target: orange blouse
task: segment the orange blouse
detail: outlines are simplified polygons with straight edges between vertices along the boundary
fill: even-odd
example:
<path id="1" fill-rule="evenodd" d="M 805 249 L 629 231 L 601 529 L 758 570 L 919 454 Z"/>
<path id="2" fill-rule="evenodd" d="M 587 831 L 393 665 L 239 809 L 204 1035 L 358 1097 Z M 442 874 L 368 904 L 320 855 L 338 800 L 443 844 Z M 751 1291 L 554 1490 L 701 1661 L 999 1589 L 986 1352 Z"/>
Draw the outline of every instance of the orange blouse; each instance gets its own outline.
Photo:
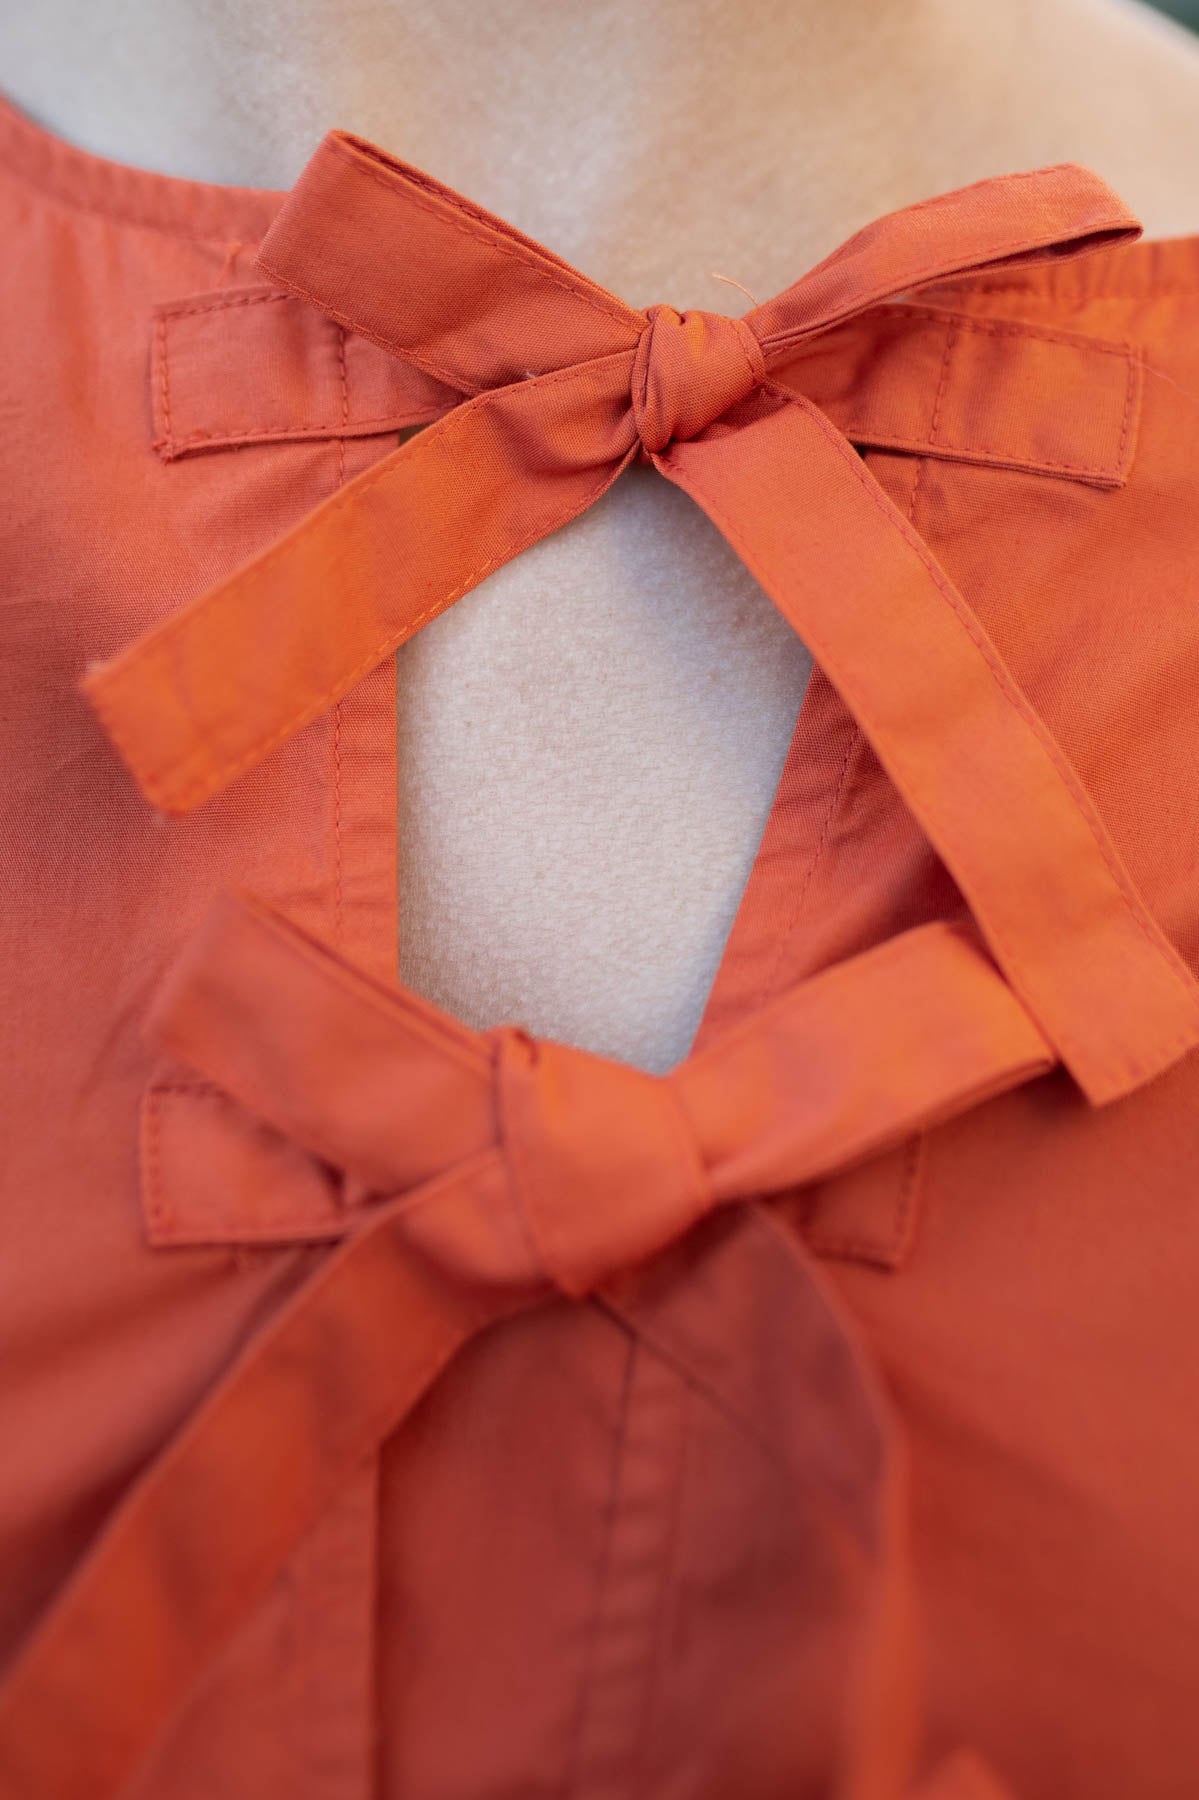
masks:
<path id="1" fill-rule="evenodd" d="M 882 217 L 744 317 L 625 304 L 511 225 L 374 145 L 331 131 L 289 195 L 192 183 L 111 163 L 59 140 L 0 101 L 0 279 L 10 351 L 0 392 L 4 1080 L 0 1540 L 0 1800 L 1024 1800 L 1170 1800 L 1199 1789 L 1199 1467 L 1194 1297 L 1199 1265 L 1199 708 L 1199 237 L 1152 241 L 1097 174 L 1073 164 L 996 177 Z M 396 981 L 394 649 L 492 570 L 591 505 L 634 460 L 652 465 L 706 511 L 817 659 L 767 826 L 692 1052 L 663 1077 L 507 1026 L 477 1032 Z M 258 280 L 228 279 L 236 243 L 254 245 Z"/>

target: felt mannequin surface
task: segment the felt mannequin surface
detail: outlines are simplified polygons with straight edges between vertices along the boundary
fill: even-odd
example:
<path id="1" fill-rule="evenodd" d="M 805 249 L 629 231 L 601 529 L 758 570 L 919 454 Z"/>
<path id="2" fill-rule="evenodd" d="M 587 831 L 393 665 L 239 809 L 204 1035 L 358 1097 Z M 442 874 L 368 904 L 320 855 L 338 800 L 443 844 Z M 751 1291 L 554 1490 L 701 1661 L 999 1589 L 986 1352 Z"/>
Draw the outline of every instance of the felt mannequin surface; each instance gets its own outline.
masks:
<path id="1" fill-rule="evenodd" d="M 585 7 L 542 0 L 306 0 L 235 8 L 225 0 L 45 0 L 0 19 L 0 62 L 8 95 L 53 132 L 103 156 L 185 178 L 287 189 L 326 129 L 336 125 L 368 137 L 513 222 L 631 303 L 742 311 L 772 296 L 872 217 L 985 176 L 1072 159 L 1101 173 L 1157 238 L 1199 233 L 1199 39 L 1129 0 L 854 0 L 596 0 Z M 810 670 L 808 654 L 712 524 L 653 470 L 633 467 L 591 511 L 497 571 L 399 650 L 400 978 L 477 1027 L 517 1018 L 536 1031 L 661 1072 L 690 1048 L 761 835 Z M 253 280 L 252 246 L 230 247 L 230 276 Z"/>

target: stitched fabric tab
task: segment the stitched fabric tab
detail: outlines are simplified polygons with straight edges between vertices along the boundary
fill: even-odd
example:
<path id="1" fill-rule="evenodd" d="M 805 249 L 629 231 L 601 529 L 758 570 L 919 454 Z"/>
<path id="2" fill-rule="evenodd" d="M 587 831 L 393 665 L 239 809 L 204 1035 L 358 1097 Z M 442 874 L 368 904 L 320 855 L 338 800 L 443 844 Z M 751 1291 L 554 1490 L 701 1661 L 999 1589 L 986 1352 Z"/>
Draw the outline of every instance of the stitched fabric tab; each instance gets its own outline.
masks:
<path id="1" fill-rule="evenodd" d="M 1142 393 L 1141 363 L 1135 347 L 1023 322 L 982 318 L 963 312 L 897 303 L 866 313 L 807 345 L 770 376 L 812 399 L 855 444 L 1031 472 L 1112 489 L 1125 483 L 1133 461 Z"/>
<path id="2" fill-rule="evenodd" d="M 164 459 L 246 443 L 383 434 L 439 416 L 461 399 L 461 394 L 329 320 L 325 315 L 266 283 L 194 295 L 155 307 L 151 321 L 151 388 L 154 446 Z"/>

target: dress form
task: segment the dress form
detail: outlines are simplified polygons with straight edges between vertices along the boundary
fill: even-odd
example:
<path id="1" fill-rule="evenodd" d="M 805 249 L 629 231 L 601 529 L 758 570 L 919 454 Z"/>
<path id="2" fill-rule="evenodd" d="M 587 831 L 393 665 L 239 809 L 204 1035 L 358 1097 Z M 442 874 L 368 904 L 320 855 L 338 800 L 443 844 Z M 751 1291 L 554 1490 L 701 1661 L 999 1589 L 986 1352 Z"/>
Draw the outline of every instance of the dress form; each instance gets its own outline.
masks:
<path id="1" fill-rule="evenodd" d="M 0 27 L 7 91 L 53 130 L 98 153 L 189 178 L 288 187 L 328 125 L 359 131 L 507 218 L 633 303 L 741 311 L 777 292 L 870 217 L 983 176 L 1067 159 L 1089 163 L 1119 191 L 1155 237 L 1199 232 L 1199 208 L 1188 173 L 1199 164 L 1199 43 L 1142 8 L 1112 0 L 1020 0 L 996 9 L 872 0 L 849 11 L 818 0 L 795 4 L 617 0 L 580 10 L 509 0 L 484 18 L 471 4 L 294 4 L 248 9 L 136 0 L 98 26 L 78 0 L 54 0 Z M 594 509 L 495 573 L 399 650 L 400 978 L 475 1026 L 519 1018 L 532 1029 L 657 1071 L 690 1047 L 777 782 L 811 665 L 802 646 L 708 520 L 651 470 L 634 467 Z M 252 279 L 251 247 L 231 251 L 235 278 Z"/>

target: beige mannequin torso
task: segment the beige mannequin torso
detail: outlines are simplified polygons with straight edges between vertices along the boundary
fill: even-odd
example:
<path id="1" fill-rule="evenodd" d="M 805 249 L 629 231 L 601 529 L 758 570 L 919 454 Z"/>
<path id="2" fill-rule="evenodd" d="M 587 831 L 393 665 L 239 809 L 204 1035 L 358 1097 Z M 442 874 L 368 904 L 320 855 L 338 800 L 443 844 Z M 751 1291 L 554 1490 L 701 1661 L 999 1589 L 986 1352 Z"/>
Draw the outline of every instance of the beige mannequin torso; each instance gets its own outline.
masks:
<path id="1" fill-rule="evenodd" d="M 476 1 L 296 0 L 234 11 L 219 0 L 129 0 L 98 18 L 86 0 L 48 0 L 0 22 L 4 89 L 52 130 L 97 153 L 183 177 L 287 188 L 328 126 L 357 130 L 498 212 L 637 306 L 659 301 L 739 313 L 751 303 L 713 270 L 767 299 L 872 216 L 983 176 L 1070 159 L 1096 168 L 1138 213 L 1150 238 L 1199 233 L 1199 42 L 1129 0 L 999 0 L 983 8 L 942 0 L 738 0 L 611 0 L 585 8 L 505 0 L 484 17 Z M 810 668 L 803 648 L 705 516 L 650 469 L 632 468 L 591 512 L 517 558 L 423 630 L 398 653 L 401 979 L 477 1026 L 506 1019 L 651 1069 L 664 1070 L 689 1050 L 774 792 Z"/>

